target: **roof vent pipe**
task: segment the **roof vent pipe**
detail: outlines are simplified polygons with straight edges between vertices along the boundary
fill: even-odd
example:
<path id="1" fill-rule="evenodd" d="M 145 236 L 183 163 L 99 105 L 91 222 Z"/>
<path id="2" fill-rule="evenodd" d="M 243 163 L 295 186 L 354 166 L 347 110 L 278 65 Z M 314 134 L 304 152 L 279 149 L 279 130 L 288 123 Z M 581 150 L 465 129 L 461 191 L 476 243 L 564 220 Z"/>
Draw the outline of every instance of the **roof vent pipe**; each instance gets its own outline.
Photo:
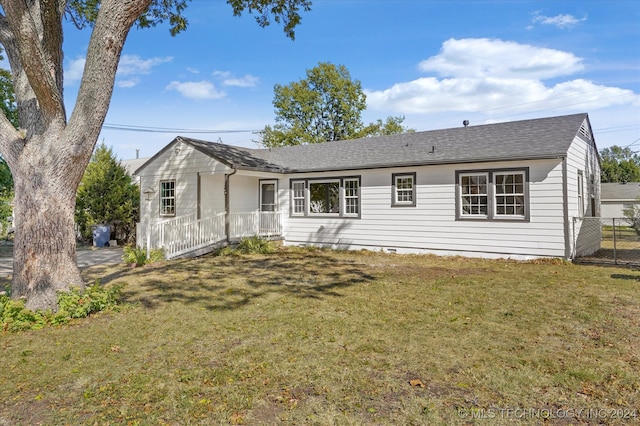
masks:
<path id="1" fill-rule="evenodd" d="M 463 123 L 464 127 L 467 127 L 469 124 L 469 120 L 464 120 Z"/>

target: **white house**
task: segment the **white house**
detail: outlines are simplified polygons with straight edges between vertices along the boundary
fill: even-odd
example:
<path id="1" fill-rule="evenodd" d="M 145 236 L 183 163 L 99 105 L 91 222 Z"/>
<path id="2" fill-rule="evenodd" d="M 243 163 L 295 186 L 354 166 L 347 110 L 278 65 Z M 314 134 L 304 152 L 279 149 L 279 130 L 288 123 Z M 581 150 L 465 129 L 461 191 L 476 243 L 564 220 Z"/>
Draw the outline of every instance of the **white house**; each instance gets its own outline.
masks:
<path id="1" fill-rule="evenodd" d="M 601 183 L 601 216 L 608 219 L 615 218 L 624 218 L 624 210 L 635 207 L 640 207 L 640 182 L 630 182 L 626 183 Z"/>
<path id="2" fill-rule="evenodd" d="M 141 222 L 139 226 L 139 245 L 164 248 L 168 258 L 185 254 L 244 236 L 259 235 L 282 238 L 284 245 L 311 245 L 344 249 L 365 249 L 404 253 L 419 253 L 524 259 L 540 257 L 571 258 L 596 251 L 600 244 L 600 223 L 588 218 L 600 214 L 600 162 L 587 113 L 564 116 L 367 138 L 269 149 L 249 149 L 181 137 L 176 138 L 136 171 L 141 181 Z"/>

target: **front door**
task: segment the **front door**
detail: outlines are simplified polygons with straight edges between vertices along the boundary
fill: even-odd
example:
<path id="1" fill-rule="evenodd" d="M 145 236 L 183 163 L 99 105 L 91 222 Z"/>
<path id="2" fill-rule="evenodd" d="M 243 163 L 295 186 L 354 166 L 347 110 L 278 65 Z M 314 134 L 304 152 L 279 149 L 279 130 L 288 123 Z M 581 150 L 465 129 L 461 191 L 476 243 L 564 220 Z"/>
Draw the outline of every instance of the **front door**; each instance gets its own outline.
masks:
<path id="1" fill-rule="evenodd" d="M 272 212 L 276 211 L 276 189 L 277 181 L 273 180 L 264 180 L 260 182 L 260 212 Z"/>
<path id="2" fill-rule="evenodd" d="M 276 196 L 277 192 L 277 180 L 260 180 L 260 213 L 259 222 L 260 235 L 267 236 L 276 234 L 278 225 L 278 219 L 276 215 L 277 207 L 277 200 Z"/>

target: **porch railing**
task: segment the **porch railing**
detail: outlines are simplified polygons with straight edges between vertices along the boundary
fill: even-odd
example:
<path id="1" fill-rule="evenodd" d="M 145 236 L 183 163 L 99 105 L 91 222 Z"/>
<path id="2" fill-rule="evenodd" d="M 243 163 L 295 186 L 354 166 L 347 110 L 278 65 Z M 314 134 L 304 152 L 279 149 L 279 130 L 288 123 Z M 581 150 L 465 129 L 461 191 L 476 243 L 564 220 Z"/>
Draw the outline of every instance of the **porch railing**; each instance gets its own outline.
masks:
<path id="1" fill-rule="evenodd" d="M 195 215 L 188 215 L 153 223 L 141 222 L 136 225 L 137 245 L 142 248 L 163 249 L 167 259 L 175 258 L 188 253 L 207 247 L 226 240 L 225 227 L 225 213 L 217 213 L 205 218 L 196 219 Z M 229 239 L 237 239 L 255 236 L 270 237 L 282 235 L 282 226 L 283 212 L 241 212 L 229 214 Z"/>
<path id="2" fill-rule="evenodd" d="M 234 213 L 230 214 L 229 228 L 230 238 L 237 239 L 255 236 L 265 237 L 282 236 L 282 222 L 283 213 L 278 211 L 274 212 L 264 212 L 257 211 L 251 212 Z"/>

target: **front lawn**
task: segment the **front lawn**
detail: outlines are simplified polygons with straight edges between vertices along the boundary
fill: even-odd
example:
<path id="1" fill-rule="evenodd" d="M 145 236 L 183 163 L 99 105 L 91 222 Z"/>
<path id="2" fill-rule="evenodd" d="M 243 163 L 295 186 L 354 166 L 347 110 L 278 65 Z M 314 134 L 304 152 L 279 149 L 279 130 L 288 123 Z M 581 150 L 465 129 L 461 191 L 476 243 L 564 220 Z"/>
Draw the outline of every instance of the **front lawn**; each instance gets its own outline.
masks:
<path id="1" fill-rule="evenodd" d="M 640 420 L 640 272 L 634 270 L 573 265 L 554 261 L 527 263 L 340 251 L 282 250 L 270 255 L 212 256 L 139 268 L 96 266 L 85 271 L 86 279 L 127 283 L 124 292 L 128 306 L 118 312 L 97 315 L 62 326 L 1 335 L 0 424 L 319 424 L 529 424 L 549 420 L 550 424 L 621 423 Z"/>

